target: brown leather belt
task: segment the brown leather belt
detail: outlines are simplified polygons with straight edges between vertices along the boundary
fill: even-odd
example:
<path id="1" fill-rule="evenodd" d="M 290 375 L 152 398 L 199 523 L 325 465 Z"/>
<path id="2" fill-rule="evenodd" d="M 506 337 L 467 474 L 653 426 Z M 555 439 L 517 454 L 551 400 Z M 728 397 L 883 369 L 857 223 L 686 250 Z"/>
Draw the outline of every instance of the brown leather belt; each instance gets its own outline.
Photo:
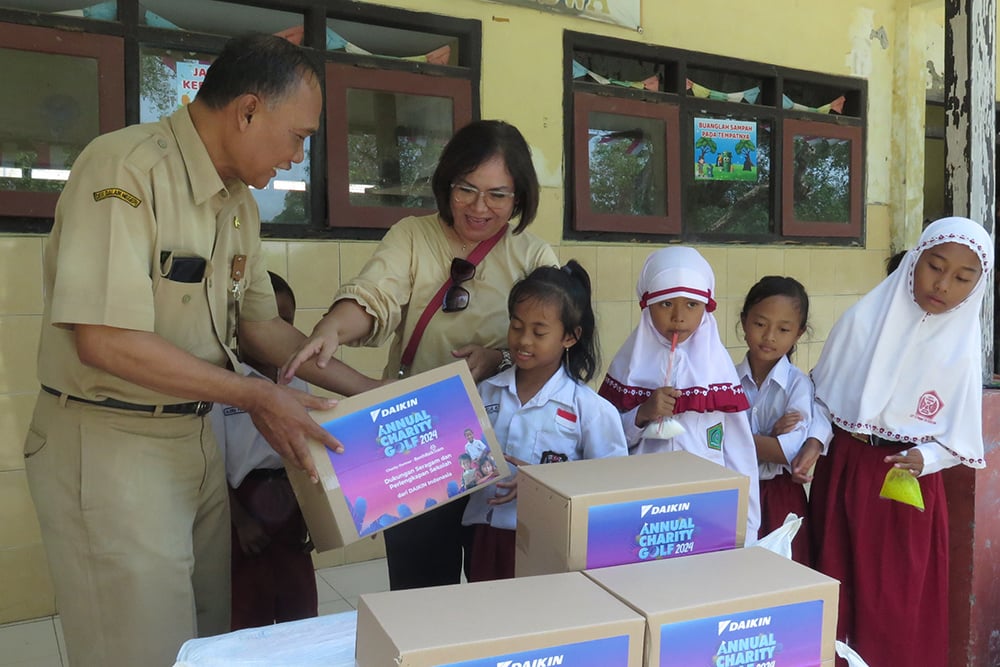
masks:
<path id="1" fill-rule="evenodd" d="M 204 401 L 163 405 L 159 406 L 136 404 L 109 398 L 98 401 L 70 395 L 42 384 L 42 389 L 49 394 L 59 397 L 65 396 L 68 400 L 108 408 L 131 411 L 137 411 L 152 414 L 171 414 L 204 416 L 212 409 L 213 403 Z"/>

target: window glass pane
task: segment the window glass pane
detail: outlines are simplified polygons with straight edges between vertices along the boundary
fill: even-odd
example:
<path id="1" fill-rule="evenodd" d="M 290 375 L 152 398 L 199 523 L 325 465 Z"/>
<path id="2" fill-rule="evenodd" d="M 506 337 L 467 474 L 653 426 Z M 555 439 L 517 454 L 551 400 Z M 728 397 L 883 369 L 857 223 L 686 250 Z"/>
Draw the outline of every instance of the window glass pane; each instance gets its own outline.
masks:
<path id="1" fill-rule="evenodd" d="M 592 209 L 594 213 L 663 216 L 667 215 L 666 169 L 665 122 L 658 119 L 591 111 L 588 115 L 589 178 Z"/>
<path id="2" fill-rule="evenodd" d="M 763 83 L 761 79 L 729 71 L 720 71 L 689 66 L 687 72 L 688 79 L 694 84 L 688 89 L 688 94 L 693 96 L 738 103 L 764 104 L 762 97 L 762 89 Z"/>
<path id="3" fill-rule="evenodd" d="M 809 82 L 809 83 L 786 79 L 783 83 L 786 107 L 789 101 L 812 110 L 819 111 L 845 94 L 845 89 Z M 848 107 L 840 111 L 849 115 L 854 115 Z M 853 106 L 847 103 L 847 107 Z"/>
<path id="4" fill-rule="evenodd" d="M 831 222 L 849 224 L 850 217 L 851 140 L 811 135 L 795 135 L 793 139 L 794 168 L 793 173 L 793 205 L 796 219 L 811 222 Z"/>
<path id="5" fill-rule="evenodd" d="M 730 234 L 765 234 L 771 231 L 772 208 L 770 162 L 772 143 L 772 123 L 766 119 L 694 118 L 694 178 L 687 188 L 687 226 L 690 231 Z"/>
<path id="6" fill-rule="evenodd" d="M 355 206 L 385 206 L 435 209 L 436 205 L 430 181 L 442 149 L 452 135 L 453 104 L 451 98 L 412 95 L 363 89 L 348 89 L 347 94 L 348 118 L 349 191 L 351 204 Z"/>
<path id="7" fill-rule="evenodd" d="M 0 0 L 0 7 L 5 8 L 25 10 L 36 12 L 52 13 L 98 20 L 115 21 L 117 17 L 116 3 L 97 0 Z"/>
<path id="8" fill-rule="evenodd" d="M 207 69 L 216 55 L 171 49 L 163 49 L 143 46 L 141 50 L 140 75 L 140 122 L 154 122 L 170 114 L 194 99 Z M 305 146 L 305 160 L 288 171 L 280 171 L 264 189 L 251 189 L 258 206 L 262 223 L 308 224 L 310 220 L 309 211 L 309 144 L 307 139 Z"/>
<path id="9" fill-rule="evenodd" d="M 140 63 L 140 122 L 154 122 L 164 116 L 169 115 L 184 105 L 193 100 L 209 66 L 215 58 L 215 54 L 191 52 L 174 49 L 162 49 L 143 46 L 141 50 Z"/>
<path id="10" fill-rule="evenodd" d="M 0 190 L 36 192 L 61 192 L 72 163 L 85 145 L 100 133 L 99 116 L 98 61 L 91 58 L 0 48 L 0 69 L 3 73 L 5 90 L 17 92 L 15 105 L 12 97 L 0 109 Z"/>
<path id="11" fill-rule="evenodd" d="M 662 81 L 663 66 L 656 62 L 635 58 L 621 57 L 600 53 L 577 51 L 574 55 L 574 60 L 599 76 L 620 81 L 631 82 L 643 81 L 654 75 L 660 75 Z M 595 83 L 589 76 L 578 79 L 578 81 L 589 83 Z M 662 82 L 656 89 L 662 88 Z"/>
<path id="12" fill-rule="evenodd" d="M 430 62 L 435 64 L 456 66 L 461 64 L 461 56 L 458 39 L 452 36 L 432 33 L 409 29 L 393 28 L 345 20 L 327 19 L 327 49 L 363 55 L 367 53 L 375 55 L 400 58 L 408 58 L 419 62 L 427 60 L 426 55 L 431 54 Z"/>
<path id="13" fill-rule="evenodd" d="M 235 36 L 253 32 L 273 33 L 303 25 L 303 18 L 301 14 L 213 0 L 142 0 L 141 7 L 145 12 L 144 19 L 147 24 L 163 27 L 228 36 Z"/>

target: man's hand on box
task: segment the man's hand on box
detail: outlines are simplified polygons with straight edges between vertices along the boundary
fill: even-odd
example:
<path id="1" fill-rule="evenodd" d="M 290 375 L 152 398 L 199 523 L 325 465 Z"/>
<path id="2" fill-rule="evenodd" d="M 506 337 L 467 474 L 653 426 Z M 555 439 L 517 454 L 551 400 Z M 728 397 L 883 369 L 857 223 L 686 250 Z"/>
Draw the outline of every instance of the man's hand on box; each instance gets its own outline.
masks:
<path id="1" fill-rule="evenodd" d="M 275 451 L 291 464 L 307 473 L 315 484 L 319 479 L 318 474 L 308 448 L 309 441 L 317 441 L 336 453 L 343 453 L 343 445 L 332 435 L 309 416 L 308 410 L 328 410 L 337 404 L 335 400 L 314 396 L 287 386 L 270 384 L 262 381 L 258 399 L 248 411 L 255 426 Z"/>

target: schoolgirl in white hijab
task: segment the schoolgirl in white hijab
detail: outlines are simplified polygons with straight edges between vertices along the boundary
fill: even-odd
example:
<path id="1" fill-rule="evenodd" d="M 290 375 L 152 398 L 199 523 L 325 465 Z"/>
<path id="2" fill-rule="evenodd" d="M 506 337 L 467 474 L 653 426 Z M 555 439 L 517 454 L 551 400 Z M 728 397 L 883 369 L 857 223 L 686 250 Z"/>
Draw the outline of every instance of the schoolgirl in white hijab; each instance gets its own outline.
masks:
<path id="1" fill-rule="evenodd" d="M 984 467 L 981 415 L 982 396 L 980 308 L 993 262 L 993 243 L 986 229 L 970 219 L 951 217 L 930 224 L 896 270 L 843 315 L 832 330 L 813 374 L 818 412 L 827 412 L 835 428 L 827 455 L 818 460 L 810 494 L 810 522 L 817 569 L 842 580 L 839 638 L 846 641 L 873 667 L 899 664 L 946 665 L 948 653 L 948 512 L 940 470 L 961 463 L 974 468 Z M 879 497 L 883 479 L 893 465 L 918 476 L 926 511 Z"/>
<path id="2" fill-rule="evenodd" d="M 747 543 L 753 542 L 759 526 L 759 499 L 758 468 L 753 438 L 748 421 L 741 412 L 749 407 L 733 362 L 720 338 L 713 312 L 716 308 L 714 274 L 709 264 L 695 249 L 687 247 L 669 247 L 654 251 L 646 260 L 637 285 L 641 320 L 612 361 L 599 393 L 619 409 L 631 454 L 684 450 L 715 462 L 750 478 L 750 499 L 748 512 Z M 668 439 L 651 438 L 636 421 L 640 407 L 662 387 L 674 387 L 678 393 L 672 413 L 685 432 Z M 700 320 L 682 325 L 693 331 L 675 347 L 671 378 L 666 377 L 672 346 L 671 331 L 658 329 L 649 308 L 666 301 L 683 302 L 694 301 L 705 305 Z"/>

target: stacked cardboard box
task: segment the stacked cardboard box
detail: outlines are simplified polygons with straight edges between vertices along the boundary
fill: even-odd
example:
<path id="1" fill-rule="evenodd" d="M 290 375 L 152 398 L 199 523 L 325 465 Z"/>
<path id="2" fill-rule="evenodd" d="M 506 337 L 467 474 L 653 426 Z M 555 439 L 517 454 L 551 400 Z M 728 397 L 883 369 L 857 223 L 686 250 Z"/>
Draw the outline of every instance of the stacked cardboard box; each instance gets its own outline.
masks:
<path id="1" fill-rule="evenodd" d="M 742 547 L 745 540 L 749 478 L 692 454 L 680 451 L 666 453 L 529 466 L 519 468 L 516 574 L 522 576 L 582 570 Z"/>
<path id="2" fill-rule="evenodd" d="M 691 667 L 695 665 L 767 667 L 833 667 L 839 582 L 788 559 L 761 548 L 753 547 L 677 559 L 627 565 L 586 571 L 588 577 L 632 607 L 647 620 L 644 664 L 650 667 Z"/>
<path id="3" fill-rule="evenodd" d="M 361 595 L 359 604 L 356 652 L 357 667 L 547 667 L 551 665 L 574 665 L 580 667 L 641 667 L 646 622 L 638 613 L 578 572 L 555 575 Z"/>

